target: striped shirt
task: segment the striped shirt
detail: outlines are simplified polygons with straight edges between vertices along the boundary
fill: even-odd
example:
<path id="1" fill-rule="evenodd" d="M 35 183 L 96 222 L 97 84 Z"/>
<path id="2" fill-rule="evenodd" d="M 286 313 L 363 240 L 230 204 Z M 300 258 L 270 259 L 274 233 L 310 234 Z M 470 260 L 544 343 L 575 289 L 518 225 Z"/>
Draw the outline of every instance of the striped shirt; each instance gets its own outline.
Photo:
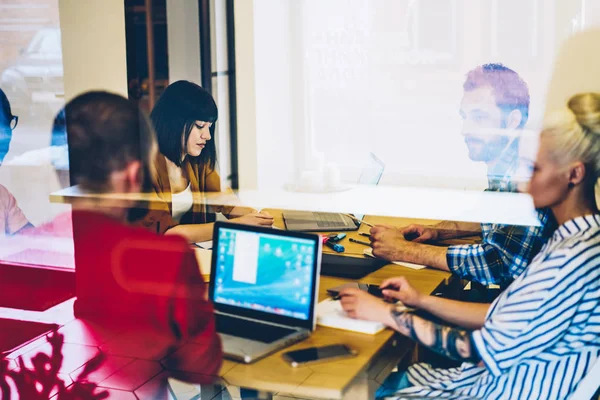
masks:
<path id="1" fill-rule="evenodd" d="M 554 217 L 549 209 L 537 210 L 537 216 L 540 222 L 540 226 L 516 226 L 485 223 L 481 224 L 482 236 L 481 243 L 473 245 L 456 245 L 448 247 L 446 258 L 450 271 L 459 276 L 486 285 L 491 284 L 508 285 L 522 273 L 533 258 L 552 235 L 556 228 Z"/>
<path id="2" fill-rule="evenodd" d="M 568 399 L 579 382 L 600 358 L 600 214 L 573 219 L 560 226 L 531 264 L 490 306 L 483 328 L 472 333 L 472 341 L 486 368 L 467 363 L 452 369 L 434 369 L 424 363 L 409 367 L 408 378 L 413 386 L 400 392 L 432 397 L 459 398 L 466 396 L 489 399 Z"/>

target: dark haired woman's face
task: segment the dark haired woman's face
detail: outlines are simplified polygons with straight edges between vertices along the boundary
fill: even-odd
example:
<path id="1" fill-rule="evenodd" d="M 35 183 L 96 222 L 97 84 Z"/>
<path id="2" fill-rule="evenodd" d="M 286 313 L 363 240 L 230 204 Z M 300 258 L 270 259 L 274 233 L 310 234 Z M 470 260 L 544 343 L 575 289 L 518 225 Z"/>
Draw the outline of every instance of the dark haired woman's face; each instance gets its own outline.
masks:
<path id="1" fill-rule="evenodd" d="M 199 156 L 209 140 L 211 140 L 211 135 L 209 129 L 213 124 L 209 122 L 199 121 L 195 121 L 187 141 L 187 143 L 184 143 L 185 149 L 186 154 L 192 157 L 196 157 Z"/>

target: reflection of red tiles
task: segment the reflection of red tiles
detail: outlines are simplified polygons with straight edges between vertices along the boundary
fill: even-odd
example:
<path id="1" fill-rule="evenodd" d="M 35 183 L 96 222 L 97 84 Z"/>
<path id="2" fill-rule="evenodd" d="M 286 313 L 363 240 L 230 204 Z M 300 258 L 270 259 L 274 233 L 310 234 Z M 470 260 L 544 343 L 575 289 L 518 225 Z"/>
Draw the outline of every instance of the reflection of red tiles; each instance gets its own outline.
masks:
<path id="1" fill-rule="evenodd" d="M 166 371 L 153 378 L 135 391 L 136 396 L 140 399 L 167 399 L 167 390 L 174 394 L 177 399 L 190 399 L 194 398 L 209 399 L 215 399 L 224 390 L 223 386 L 209 384 L 203 385 L 199 388 L 195 383 L 193 387 L 184 382 L 198 382 L 207 377 L 194 374 L 188 374 L 187 376 L 191 380 L 186 380 L 182 383 L 174 380 L 166 380 L 172 375 Z M 201 397 L 197 396 L 201 393 Z"/>
<path id="2" fill-rule="evenodd" d="M 132 391 L 138 388 L 163 371 L 159 363 L 154 361 L 136 360 L 128 364 L 123 368 L 103 381 L 99 383 L 99 386 L 115 389 Z"/>
<path id="3" fill-rule="evenodd" d="M 138 400 L 138 398 L 130 391 L 126 391 L 111 389 L 102 388 L 98 388 L 96 392 L 97 394 L 101 391 L 108 391 L 109 394 L 108 399 L 113 400 Z"/>
<path id="4" fill-rule="evenodd" d="M 68 374 L 82 366 L 86 363 L 98 353 L 98 348 L 89 346 L 70 344 L 65 343 L 62 350 L 63 360 L 60 370 L 61 373 Z M 26 368 L 32 368 L 31 358 L 33 358 L 37 353 L 42 352 L 50 356 L 52 353 L 52 348 L 50 343 L 46 343 L 41 346 L 33 349 L 23 356 Z"/>
<path id="5" fill-rule="evenodd" d="M 133 392 L 140 399 L 168 399 L 168 389 L 167 384 L 168 373 L 164 372 L 154 377 Z"/>
<path id="6" fill-rule="evenodd" d="M 215 364 L 214 360 L 207 359 L 206 354 L 207 354 L 206 347 L 202 345 L 189 343 L 180 347 L 176 352 L 162 360 L 162 364 L 167 370 L 176 371 L 183 371 L 196 374 L 200 374 L 210 369 L 206 366 L 211 366 Z M 207 383 L 215 380 L 206 375 L 198 375 L 206 378 L 197 382 L 202 383 Z"/>
<path id="7" fill-rule="evenodd" d="M 64 383 L 65 389 L 69 387 L 73 382 L 69 375 L 65 374 L 60 374 L 59 372 L 58 377 L 58 378 L 62 380 Z M 51 392 L 49 397 L 59 394 L 59 391 L 57 387 L 55 387 Z"/>
<path id="8" fill-rule="evenodd" d="M 135 358 L 139 358 L 147 360 L 160 360 L 171 352 L 170 347 L 174 344 L 171 337 L 157 334 L 151 331 L 145 330 L 134 330 L 121 333 L 99 347 L 107 354 Z"/>
<path id="9" fill-rule="evenodd" d="M 113 328 L 113 329 L 90 322 L 78 319 L 71 322 L 59 329 L 59 333 L 63 334 L 64 336 L 65 343 L 69 343 L 93 346 L 98 346 L 115 337 L 121 330 L 117 328 Z"/>
<path id="10" fill-rule="evenodd" d="M 130 363 L 134 361 L 134 359 L 121 357 L 108 356 L 105 360 L 97 370 L 88 375 L 87 380 L 96 383 L 101 382 L 120 370 Z M 85 367 L 85 365 L 70 373 L 72 379 L 77 379 L 77 377 L 83 370 Z"/>
<path id="11" fill-rule="evenodd" d="M 11 399 L 20 399 L 19 393 L 17 392 L 16 387 L 11 379 L 7 379 L 8 384 L 10 388 L 10 393 Z M 65 388 L 68 388 L 73 382 L 71 378 L 67 375 L 62 374 L 58 374 L 58 376 L 64 383 Z M 55 399 L 59 393 L 58 387 L 54 387 L 50 393 L 48 397 L 52 399 Z"/>

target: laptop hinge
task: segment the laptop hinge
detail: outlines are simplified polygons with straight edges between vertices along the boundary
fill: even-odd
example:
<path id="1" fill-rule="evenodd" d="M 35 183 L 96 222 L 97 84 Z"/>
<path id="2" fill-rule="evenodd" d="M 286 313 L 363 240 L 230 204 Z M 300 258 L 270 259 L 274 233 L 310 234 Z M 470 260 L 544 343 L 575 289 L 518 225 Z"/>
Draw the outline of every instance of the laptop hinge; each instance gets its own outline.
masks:
<path id="1" fill-rule="evenodd" d="M 269 321 L 266 321 L 258 319 L 242 316 L 232 314 L 223 312 L 221 311 L 215 311 L 216 314 L 224 315 L 229 317 L 246 320 L 259 323 L 270 325 L 278 327 L 296 330 L 305 330 L 309 331 L 310 329 L 305 328 L 297 326 L 287 325 L 280 324 Z"/>

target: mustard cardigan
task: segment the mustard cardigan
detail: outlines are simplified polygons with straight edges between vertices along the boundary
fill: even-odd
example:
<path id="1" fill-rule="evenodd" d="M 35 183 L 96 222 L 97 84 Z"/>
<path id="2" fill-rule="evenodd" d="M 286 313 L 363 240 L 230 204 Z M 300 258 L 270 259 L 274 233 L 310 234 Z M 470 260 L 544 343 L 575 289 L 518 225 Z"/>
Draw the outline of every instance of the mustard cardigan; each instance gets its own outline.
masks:
<path id="1" fill-rule="evenodd" d="M 207 206 L 203 193 L 210 192 L 221 192 L 220 176 L 214 169 L 210 169 L 207 165 L 191 162 L 186 158 L 182 166 L 190 180 L 190 185 L 193 196 L 193 208 L 182 216 L 179 224 L 201 224 L 214 221 L 214 213 L 221 212 L 227 217 L 235 206 Z M 153 207 L 139 223 L 141 225 L 159 234 L 163 234 L 169 229 L 178 224 L 172 217 L 172 196 L 166 161 L 162 154 L 158 154 L 157 158 L 154 164 L 154 191 L 159 198 L 164 201 L 164 208 Z"/>

